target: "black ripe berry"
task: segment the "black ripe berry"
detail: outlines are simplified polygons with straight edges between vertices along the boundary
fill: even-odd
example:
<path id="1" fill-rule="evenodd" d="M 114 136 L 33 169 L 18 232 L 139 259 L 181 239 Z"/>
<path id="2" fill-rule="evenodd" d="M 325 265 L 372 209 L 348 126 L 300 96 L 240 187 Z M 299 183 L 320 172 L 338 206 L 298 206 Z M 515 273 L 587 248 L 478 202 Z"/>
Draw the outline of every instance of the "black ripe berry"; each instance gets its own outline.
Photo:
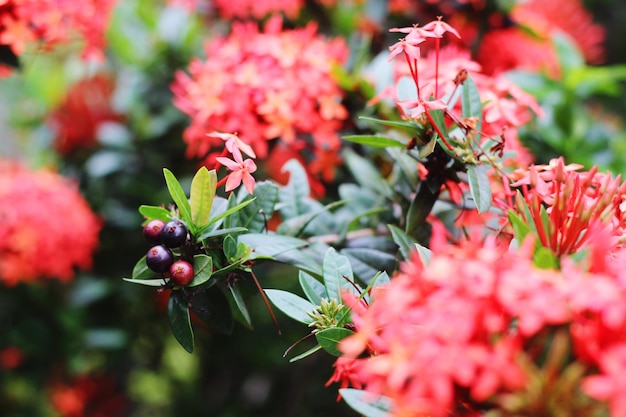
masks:
<path id="1" fill-rule="evenodd" d="M 191 283 L 194 277 L 194 271 L 193 267 L 189 262 L 182 260 L 178 260 L 171 265 L 169 269 L 170 274 L 170 278 L 172 282 L 179 286 L 185 286 Z"/>
<path id="2" fill-rule="evenodd" d="M 187 229 L 183 223 L 177 220 L 173 220 L 165 224 L 165 225 L 161 231 L 160 236 L 161 242 L 168 247 L 175 248 L 180 246 L 186 242 L 187 236 Z"/>
<path id="3" fill-rule="evenodd" d="M 163 273 L 168 271 L 174 260 L 174 257 L 171 251 L 166 247 L 162 245 L 156 245 L 149 249 L 146 256 L 146 263 L 149 268 L 155 272 L 159 273 Z"/>
<path id="4" fill-rule="evenodd" d="M 144 237 L 150 242 L 156 244 L 161 242 L 160 238 L 160 234 L 162 230 L 165 225 L 164 221 L 157 219 L 149 221 L 144 227 L 143 232 Z"/>

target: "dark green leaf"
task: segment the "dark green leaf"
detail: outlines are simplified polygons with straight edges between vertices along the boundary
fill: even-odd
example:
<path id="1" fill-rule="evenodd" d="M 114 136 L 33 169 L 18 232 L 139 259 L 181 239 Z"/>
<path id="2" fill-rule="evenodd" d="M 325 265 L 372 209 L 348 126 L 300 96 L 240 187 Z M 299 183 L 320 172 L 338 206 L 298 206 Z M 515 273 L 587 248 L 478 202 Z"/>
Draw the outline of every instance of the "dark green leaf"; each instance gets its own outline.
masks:
<path id="1" fill-rule="evenodd" d="M 139 212 L 145 217 L 150 220 L 154 219 L 158 219 L 162 220 L 166 222 L 171 219 L 172 213 L 168 210 L 162 207 L 155 206 L 141 205 L 139 208 Z"/>
<path id="2" fill-rule="evenodd" d="M 396 259 L 393 255 L 376 249 L 364 248 L 345 248 L 340 252 L 348 258 L 356 275 L 365 283 L 369 282 L 377 274 L 382 271 L 392 271 L 395 269 Z"/>
<path id="3" fill-rule="evenodd" d="M 332 328 L 329 328 L 315 332 L 315 336 L 317 340 L 320 345 L 324 350 L 332 355 L 337 356 L 341 356 L 342 354 L 339 350 L 337 346 L 339 342 L 345 338 L 354 334 L 354 332 L 348 329 L 340 327 L 336 327 Z"/>
<path id="4" fill-rule="evenodd" d="M 474 200 L 476 206 L 479 213 L 484 213 L 490 208 L 492 201 L 492 193 L 487 172 L 488 168 L 486 165 L 468 165 L 467 170 L 468 180 L 471 194 Z"/>
<path id="5" fill-rule="evenodd" d="M 287 291 L 276 289 L 265 289 L 264 291 L 271 302 L 282 312 L 289 317 L 301 323 L 308 324 L 314 320 L 306 313 L 313 312 L 317 307 L 307 300 Z"/>
<path id="6" fill-rule="evenodd" d="M 222 212 L 216 216 L 211 218 L 208 225 L 212 225 L 225 218 L 241 210 L 245 207 L 253 203 L 255 199 L 251 198 L 226 210 Z"/>
<path id="7" fill-rule="evenodd" d="M 215 170 L 209 171 L 204 165 L 198 170 L 191 183 L 190 192 L 190 201 L 191 217 L 196 227 L 201 227 L 208 224 L 209 218 L 213 203 L 214 196 L 216 191 L 217 177 Z"/>
<path id="8" fill-rule="evenodd" d="M 373 135 L 348 135 L 346 136 L 342 136 L 342 139 L 355 143 L 379 148 L 394 147 L 405 148 L 406 144 L 399 141 L 391 138 Z"/>
<path id="9" fill-rule="evenodd" d="M 405 261 L 410 259 L 410 254 L 415 248 L 416 240 L 409 236 L 396 226 L 389 224 L 388 226 L 391 232 L 393 240 L 399 247 L 400 252 Z"/>
<path id="10" fill-rule="evenodd" d="M 349 149 L 345 149 L 343 155 L 347 165 L 357 181 L 362 187 L 373 190 L 376 193 L 388 197 L 392 195 L 393 193 L 389 185 L 383 178 L 379 168 L 373 165 L 372 162 L 358 155 Z"/>
<path id="11" fill-rule="evenodd" d="M 385 120 L 364 116 L 359 116 L 359 120 L 364 120 L 374 122 L 374 123 L 388 126 L 393 127 L 404 129 L 414 134 L 417 134 L 423 130 L 424 130 L 424 127 L 415 123 L 416 122 L 394 121 Z"/>
<path id="12" fill-rule="evenodd" d="M 448 136 L 447 127 L 444 116 L 443 110 L 430 110 L 430 114 L 433 120 L 438 128 L 446 137 Z"/>
<path id="13" fill-rule="evenodd" d="M 199 236 L 198 240 L 203 240 L 217 237 L 230 234 L 235 234 L 244 233 L 248 231 L 248 229 L 241 227 L 232 227 L 230 228 L 213 230 L 209 230 L 204 232 Z"/>
<path id="14" fill-rule="evenodd" d="M 318 216 L 322 214 L 346 203 L 345 201 L 336 201 L 326 205 L 322 208 L 313 212 L 309 212 L 295 217 L 290 218 L 282 222 L 276 231 L 281 235 L 296 236 L 300 235 L 309 224 Z"/>
<path id="15" fill-rule="evenodd" d="M 299 271 L 299 282 L 302 289 L 305 294 L 311 303 L 315 305 L 320 305 L 322 298 L 326 298 L 328 297 L 324 286 L 321 282 L 311 275 L 303 271 Z"/>
<path id="16" fill-rule="evenodd" d="M 350 388 L 344 388 L 339 390 L 339 392 L 346 403 L 357 412 L 365 417 L 390 417 L 393 410 L 393 402 L 387 397 L 362 390 Z"/>
<path id="17" fill-rule="evenodd" d="M 230 285 L 228 287 L 232 296 L 236 306 L 241 314 L 242 319 L 244 320 L 244 324 L 251 328 L 252 326 L 251 318 L 240 290 L 239 287 Z"/>
<path id="18" fill-rule="evenodd" d="M 303 203 L 310 195 L 310 188 L 306 171 L 297 160 L 293 159 L 287 162 L 282 168 L 283 172 L 288 171 L 290 175 L 288 183 L 279 189 L 279 195 L 281 204 L 280 213 L 284 219 L 289 219 L 307 212 L 306 207 Z"/>
<path id="19" fill-rule="evenodd" d="M 187 302 L 182 291 L 172 291 L 168 300 L 167 313 L 172 333 L 183 348 L 190 353 L 193 351 L 194 343 L 194 334 L 191 326 L 189 310 Z"/>
<path id="20" fill-rule="evenodd" d="M 480 121 L 482 117 L 482 105 L 477 87 L 471 77 L 468 77 L 463 84 L 462 91 L 462 114 L 464 118 L 472 117 L 476 117 Z M 480 130 L 480 124 L 476 127 Z"/>
<path id="21" fill-rule="evenodd" d="M 166 181 L 167 187 L 172 198 L 174 202 L 180 211 L 181 217 L 187 224 L 189 227 L 193 224 L 190 205 L 186 195 L 178 181 L 171 171 L 165 168 L 163 170 Z"/>

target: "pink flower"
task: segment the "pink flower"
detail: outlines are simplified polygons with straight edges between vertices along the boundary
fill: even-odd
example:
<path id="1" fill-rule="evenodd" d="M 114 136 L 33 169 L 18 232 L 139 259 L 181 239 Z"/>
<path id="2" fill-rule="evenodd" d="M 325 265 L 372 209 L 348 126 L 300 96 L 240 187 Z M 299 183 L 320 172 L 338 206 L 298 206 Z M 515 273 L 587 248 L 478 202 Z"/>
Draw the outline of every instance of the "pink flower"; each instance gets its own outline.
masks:
<path id="1" fill-rule="evenodd" d="M 221 139 L 225 141 L 225 147 L 229 152 L 234 153 L 236 148 L 237 149 L 252 158 L 257 158 L 252 148 L 248 144 L 244 142 L 235 134 L 229 133 L 212 132 L 207 134 L 208 137 L 216 137 Z"/>
<path id="2" fill-rule="evenodd" d="M 243 182 L 245 187 L 250 194 L 254 193 L 255 179 L 251 174 L 257 170 L 257 167 L 254 161 L 250 159 L 243 160 L 242 155 L 238 148 L 234 148 L 232 153 L 234 160 L 223 157 L 217 157 L 216 160 L 223 165 L 232 171 L 227 178 L 225 189 L 227 192 L 235 189 Z"/>

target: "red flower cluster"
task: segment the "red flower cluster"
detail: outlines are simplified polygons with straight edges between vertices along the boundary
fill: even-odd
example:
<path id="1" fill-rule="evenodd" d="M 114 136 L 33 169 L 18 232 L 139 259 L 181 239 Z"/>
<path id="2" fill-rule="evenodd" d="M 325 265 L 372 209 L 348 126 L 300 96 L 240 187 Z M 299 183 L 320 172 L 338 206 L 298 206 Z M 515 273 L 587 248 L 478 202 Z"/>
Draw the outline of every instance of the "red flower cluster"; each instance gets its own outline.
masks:
<path id="1" fill-rule="evenodd" d="M 111 105 L 111 99 L 115 86 L 112 78 L 103 74 L 98 74 L 82 80 L 73 85 L 67 94 L 63 103 L 51 113 L 49 121 L 57 133 L 55 144 L 56 149 L 64 155 L 78 149 L 92 148 L 97 142 L 97 131 L 100 124 L 109 121 L 122 121 L 122 116 L 114 111 Z"/>
<path id="2" fill-rule="evenodd" d="M 13 286 L 20 282 L 31 282 L 39 278 L 57 278 L 64 282 L 71 280 L 75 274 L 74 267 L 89 268 L 92 263 L 92 255 L 98 244 L 98 234 L 101 227 L 101 220 L 94 214 L 73 183 L 51 171 L 31 171 L 14 162 L 0 160 L 0 252 L 0 279 L 6 286 Z"/>
<path id="3" fill-rule="evenodd" d="M 508 206 L 536 231 L 537 237 L 543 246 L 550 249 L 557 257 L 575 253 L 583 247 L 591 234 L 598 228 L 610 230 L 613 248 L 623 244 L 626 225 L 626 182 L 622 183 L 621 176 L 613 177 L 609 174 L 599 173 L 596 166 L 589 171 L 578 172 L 583 167 L 577 164 L 565 165 L 563 158 L 553 159 L 548 165 L 540 165 L 518 170 L 512 174 L 512 179 L 518 179 L 511 185 L 521 187 L 523 198 Z"/>
<path id="4" fill-rule="evenodd" d="M 65 43 L 76 39 L 76 34 L 85 41 L 84 56 L 99 59 L 103 59 L 104 34 L 115 0 L 89 0 L 79 1 L 57 0 L 0 0 L 0 44 L 9 46 L 16 55 L 21 55 L 29 42 L 42 42 L 44 48 L 51 47 L 59 43 Z"/>
<path id="5" fill-rule="evenodd" d="M 351 295 L 344 296 L 353 309 L 353 320 L 358 332 L 339 343 L 344 354 L 332 379 L 390 397 L 394 405 L 393 416 L 474 416 L 492 408 L 509 407 L 510 415 L 531 415 L 533 410 L 548 410 L 551 404 L 550 391 L 537 397 L 532 381 L 549 368 L 554 386 L 573 377 L 563 371 L 570 365 L 582 366 L 584 372 L 573 380 L 573 391 L 582 389 L 593 398 L 607 403 L 613 416 L 626 415 L 626 403 L 623 399 L 626 377 L 626 262 L 623 250 L 607 256 L 606 237 L 600 233 L 588 241 L 589 256 L 581 263 L 563 257 L 561 270 L 537 268 L 532 262 L 533 240 L 529 240 L 516 252 L 492 239 L 482 242 L 466 242 L 456 246 L 438 243 L 443 239 L 434 239 L 433 257 L 427 265 L 416 255 L 387 286 L 374 288 L 369 308 Z M 546 340 L 555 344 L 562 333 L 573 350 L 564 349 L 551 359 L 545 357 Z M 570 403 L 557 402 L 560 412 L 569 415 L 582 415 L 573 398 Z"/>
<path id="6" fill-rule="evenodd" d="M 205 135 L 209 131 L 237 132 L 242 141 L 251 145 L 259 159 L 268 156 L 268 142 L 277 138 L 290 145 L 303 144 L 307 150 L 337 151 L 341 143 L 337 132 L 348 115 L 341 103 L 343 92 L 331 75 L 333 66 L 345 61 L 348 51 L 343 39 L 327 40 L 317 35 L 315 24 L 292 30 L 283 30 L 281 18 L 272 18 L 266 24 L 262 33 L 254 23 L 234 23 L 230 36 L 212 38 L 205 46 L 207 61 L 195 58 L 189 66 L 189 74 L 179 71 L 172 86 L 174 94 L 174 104 L 191 118 L 191 124 L 182 135 L 188 145 L 187 156 L 205 158 L 207 163 L 212 162 L 222 148 L 221 139 Z"/>
<path id="7" fill-rule="evenodd" d="M 237 1 L 219 0 L 207 1 L 209 0 L 168 0 L 168 3 L 175 5 L 180 5 L 191 11 L 195 10 L 199 7 L 215 7 L 222 18 L 229 19 L 237 18 L 242 19 L 255 19 L 260 20 L 272 14 L 278 13 L 282 13 L 287 17 L 293 19 L 299 16 L 300 11 L 304 5 L 304 0 L 241 0 Z"/>

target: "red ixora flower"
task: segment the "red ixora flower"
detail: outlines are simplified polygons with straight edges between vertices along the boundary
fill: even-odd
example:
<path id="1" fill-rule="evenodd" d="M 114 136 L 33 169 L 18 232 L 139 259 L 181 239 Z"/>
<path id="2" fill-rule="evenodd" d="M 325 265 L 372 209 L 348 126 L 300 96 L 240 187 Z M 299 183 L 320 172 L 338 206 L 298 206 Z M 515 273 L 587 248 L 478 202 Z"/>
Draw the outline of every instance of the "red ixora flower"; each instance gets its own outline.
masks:
<path id="1" fill-rule="evenodd" d="M 114 80 L 109 76 L 102 73 L 79 81 L 71 87 L 61 105 L 52 112 L 49 118 L 50 123 L 57 134 L 55 141 L 55 147 L 61 154 L 65 155 L 75 150 L 91 148 L 97 144 L 97 131 L 101 123 L 109 121 L 113 122 L 122 120 L 122 116 L 114 111 L 111 104 L 111 97 L 115 87 Z"/>
<path id="2" fill-rule="evenodd" d="M 66 283 L 74 277 L 76 267 L 86 269 L 92 266 L 92 255 L 98 245 L 98 238 L 101 222 L 78 191 L 76 184 L 54 172 L 46 170 L 32 171 L 13 161 L 0 160 L 0 243 L 0 281 L 9 287 L 21 282 L 31 282 L 39 278 L 56 278 Z"/>
<path id="3" fill-rule="evenodd" d="M 191 125 L 184 131 L 183 138 L 188 145 L 187 156 L 191 158 L 206 158 L 204 163 L 211 164 L 223 148 L 222 138 L 206 134 L 211 131 L 237 132 L 240 139 L 251 146 L 258 158 L 267 158 L 270 142 L 277 139 L 292 146 L 304 142 L 309 150 L 319 148 L 337 152 L 342 143 L 337 132 L 348 115 L 341 102 L 344 94 L 331 74 L 333 66 L 346 61 L 348 50 L 343 39 L 327 40 L 318 35 L 316 24 L 291 30 L 283 30 L 281 18 L 270 18 L 261 32 L 255 23 L 234 22 L 230 36 L 213 38 L 205 44 L 207 60 L 193 59 L 187 72 L 177 71 L 172 88 L 175 106 L 191 117 Z"/>
<path id="4" fill-rule="evenodd" d="M 104 35 L 115 0 L 5 0 L 0 3 L 0 45 L 8 45 L 16 55 L 21 55 L 30 42 L 40 42 L 43 48 L 50 48 L 57 44 L 70 42 L 78 38 L 84 40 L 83 55 L 87 58 L 104 59 L 103 49 L 105 44 Z"/>

